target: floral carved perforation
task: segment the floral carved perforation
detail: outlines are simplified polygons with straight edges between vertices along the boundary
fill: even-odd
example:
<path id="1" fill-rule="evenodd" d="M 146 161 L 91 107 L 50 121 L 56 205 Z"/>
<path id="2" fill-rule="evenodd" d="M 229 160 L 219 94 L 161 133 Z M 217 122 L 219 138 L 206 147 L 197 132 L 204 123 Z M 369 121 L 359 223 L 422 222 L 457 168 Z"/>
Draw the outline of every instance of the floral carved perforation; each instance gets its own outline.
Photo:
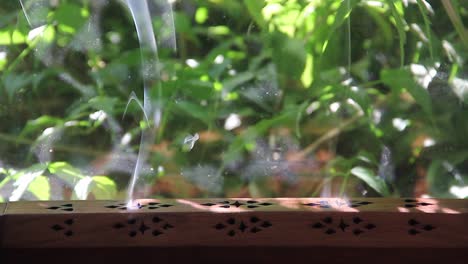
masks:
<path id="1" fill-rule="evenodd" d="M 314 207 L 324 209 L 338 208 L 343 207 L 348 207 L 355 208 L 372 204 L 372 202 L 366 201 L 353 200 L 351 201 L 339 201 L 341 200 L 331 201 L 323 200 L 323 201 L 307 203 L 302 204 L 305 206 L 312 207 Z"/>
<path id="2" fill-rule="evenodd" d="M 138 203 L 134 206 L 130 208 L 129 208 L 126 203 L 116 203 L 111 205 L 105 206 L 105 208 L 121 210 L 125 210 L 130 209 L 135 210 L 146 209 L 153 210 L 162 208 L 166 208 L 174 206 L 174 205 L 166 203 L 152 202 L 145 204 Z"/>
<path id="3" fill-rule="evenodd" d="M 343 233 L 352 232 L 353 235 L 358 236 L 373 230 L 378 226 L 361 218 L 356 216 L 351 219 L 351 221 L 345 220 L 344 218 L 336 219 L 330 217 L 326 217 L 316 222 L 311 225 L 312 228 L 320 230 L 325 234 L 329 235 L 333 235 L 339 233 Z"/>
<path id="4" fill-rule="evenodd" d="M 433 204 L 425 202 L 421 202 L 415 199 L 405 199 L 404 202 L 405 202 L 404 207 L 409 208 L 424 207 L 433 205 Z"/>
<path id="5" fill-rule="evenodd" d="M 408 222 L 409 227 L 408 232 L 409 235 L 417 235 L 423 233 L 425 233 L 431 231 L 435 229 L 435 226 L 428 224 L 422 223 L 418 221 L 415 219 L 412 219 L 408 220 Z"/>
<path id="6" fill-rule="evenodd" d="M 236 208 L 242 207 L 247 208 L 253 209 L 256 208 L 270 206 L 274 204 L 267 202 L 260 202 L 255 200 L 241 201 L 235 200 L 237 201 L 229 201 L 225 200 L 227 201 L 216 202 L 212 203 L 211 202 L 201 204 L 204 206 L 210 207 L 229 208 L 235 207 Z"/>
<path id="7" fill-rule="evenodd" d="M 146 219 L 142 217 L 138 218 L 139 217 L 133 217 L 129 218 L 126 222 L 120 222 L 113 224 L 112 228 L 116 230 L 124 230 L 124 233 L 131 237 L 150 235 L 156 237 L 164 234 L 168 232 L 169 230 L 174 228 L 174 226 L 165 220 L 159 217 L 155 216 L 150 219 Z"/>
<path id="8" fill-rule="evenodd" d="M 230 218 L 223 222 L 220 222 L 213 226 L 215 229 L 224 233 L 229 236 L 233 237 L 237 235 L 244 234 L 249 234 L 247 233 L 254 234 L 260 232 L 271 227 L 272 227 L 272 223 L 269 221 L 261 219 L 255 216 L 253 216 L 248 219 L 242 219 Z"/>
<path id="9" fill-rule="evenodd" d="M 69 237 L 73 236 L 74 233 L 73 232 L 72 227 L 75 221 L 72 219 L 68 219 L 59 224 L 55 224 L 50 227 L 53 231 L 62 233 L 66 236 Z"/>

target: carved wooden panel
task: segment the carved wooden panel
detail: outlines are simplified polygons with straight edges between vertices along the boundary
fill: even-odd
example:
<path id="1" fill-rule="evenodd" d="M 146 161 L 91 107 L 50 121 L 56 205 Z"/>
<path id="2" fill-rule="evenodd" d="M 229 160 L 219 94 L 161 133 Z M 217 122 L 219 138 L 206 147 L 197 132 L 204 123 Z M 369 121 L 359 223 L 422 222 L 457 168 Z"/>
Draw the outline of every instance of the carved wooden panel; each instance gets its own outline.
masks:
<path id="1" fill-rule="evenodd" d="M 130 208 L 122 201 L 17 202 L 2 206 L 4 213 L 0 227 L 0 240 L 3 246 L 8 248 L 21 247 L 104 247 L 193 246 L 281 246 L 398 247 L 468 247 L 468 200 L 404 199 L 318 199 L 314 198 L 282 199 L 210 199 L 142 200 L 136 201 Z"/>

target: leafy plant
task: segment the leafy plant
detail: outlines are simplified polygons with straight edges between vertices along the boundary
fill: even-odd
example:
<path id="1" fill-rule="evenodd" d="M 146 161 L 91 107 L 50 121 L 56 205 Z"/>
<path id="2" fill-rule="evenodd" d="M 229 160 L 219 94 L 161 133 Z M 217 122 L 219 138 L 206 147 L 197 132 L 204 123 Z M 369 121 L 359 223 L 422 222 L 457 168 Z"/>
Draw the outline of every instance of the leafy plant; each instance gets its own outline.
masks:
<path id="1" fill-rule="evenodd" d="M 149 0 L 158 47 L 161 81 L 153 86 L 151 96 L 162 108 L 157 135 L 148 147 L 150 154 L 142 169 L 139 195 L 172 197 L 237 196 L 294 196 L 337 195 L 466 197 L 466 185 L 468 169 L 468 147 L 464 137 L 468 133 L 467 104 L 467 30 L 468 10 L 458 1 L 332 0 L 328 1 L 298 0 L 219 1 L 203 0 L 176 1 L 171 15 L 165 1 Z M 125 196 L 128 181 L 138 159 L 139 135 L 148 125 L 138 104 L 128 100 L 142 98 L 141 56 L 152 56 L 139 46 L 136 31 L 127 9 L 118 2 L 62 0 L 59 4 L 28 1 L 22 6 L 12 1 L 0 5 L 0 196 L 4 199 L 110 199 Z M 174 23 L 178 49 L 167 48 L 170 41 L 168 25 Z"/>

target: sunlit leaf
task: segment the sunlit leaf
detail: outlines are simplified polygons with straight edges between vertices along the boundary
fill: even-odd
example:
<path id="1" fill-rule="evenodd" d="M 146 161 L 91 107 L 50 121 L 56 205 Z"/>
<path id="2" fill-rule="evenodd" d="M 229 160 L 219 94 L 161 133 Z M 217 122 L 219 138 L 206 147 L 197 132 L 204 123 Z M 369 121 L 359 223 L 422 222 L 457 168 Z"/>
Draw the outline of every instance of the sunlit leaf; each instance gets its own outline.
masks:
<path id="1" fill-rule="evenodd" d="M 49 200 L 50 198 L 51 192 L 50 194 L 51 188 L 48 178 L 44 176 L 38 176 L 31 182 L 27 190 L 34 195 L 37 200 Z"/>
<path id="2" fill-rule="evenodd" d="M 388 188 L 384 180 L 375 175 L 375 173 L 370 169 L 362 167 L 355 167 L 351 169 L 351 173 L 363 181 L 373 189 L 377 192 L 383 196 L 389 196 L 390 193 Z"/>
<path id="3" fill-rule="evenodd" d="M 25 169 L 20 171 L 11 177 L 16 181 L 13 185 L 15 188 L 11 195 L 9 199 L 11 201 L 17 201 L 21 199 L 24 194 L 28 189 L 33 182 L 39 177 L 43 175 L 43 174 L 47 168 L 47 164 L 37 164 Z M 38 185 L 33 185 L 34 189 L 41 197 L 46 197 L 43 191 L 37 190 L 37 186 L 47 188 L 43 185 L 44 181 L 39 180 Z"/>
<path id="4" fill-rule="evenodd" d="M 10 30 L 6 29 L 8 30 L 1 30 L 0 33 L 0 45 L 14 45 L 21 44 L 25 43 L 27 38 L 26 37 L 23 33 L 18 30 Z"/>
<path id="5" fill-rule="evenodd" d="M 91 192 L 95 199 L 101 200 L 105 200 L 114 199 L 117 193 L 117 190 L 115 182 L 109 178 L 105 176 L 94 176 L 92 177 L 86 176 L 79 181 L 75 186 L 72 199 L 73 198 L 75 199 L 86 200 Z"/>
<path id="6" fill-rule="evenodd" d="M 54 13 L 53 17 L 58 23 L 58 27 L 64 32 L 73 34 L 81 28 L 84 24 L 89 14 L 87 10 L 83 9 L 78 5 L 70 3 L 61 4 Z"/>
<path id="7" fill-rule="evenodd" d="M 349 15 L 354 7 L 361 1 L 359 0 L 344 0 L 339 7 L 334 17 L 334 21 L 331 27 L 328 31 L 328 36 L 322 48 L 322 53 L 324 52 L 327 47 L 328 43 L 330 39 L 336 32 L 341 25 L 348 19 Z"/>
<path id="8" fill-rule="evenodd" d="M 93 180 L 90 187 L 90 191 L 94 196 L 95 198 L 100 200 L 111 199 L 115 199 L 117 192 L 117 187 L 114 181 L 108 177 L 104 176 L 93 176 L 92 178 Z"/>
<path id="9" fill-rule="evenodd" d="M 65 162 L 56 162 L 49 164 L 48 168 L 49 172 L 53 174 L 67 183 L 68 186 L 73 186 L 80 180 L 86 177 L 86 176 L 81 173 L 81 171 L 75 168 L 69 164 Z"/>
<path id="10" fill-rule="evenodd" d="M 426 90 L 417 83 L 409 71 L 405 69 L 386 69 L 381 72 L 381 78 L 383 82 L 390 87 L 395 91 L 399 92 L 405 89 L 410 93 L 413 98 L 422 108 L 428 115 L 432 116 L 432 108 L 431 99 L 427 90 Z"/>
<path id="11" fill-rule="evenodd" d="M 195 20 L 198 24 L 202 24 L 205 23 L 209 16 L 208 11 L 209 10 L 205 7 L 199 7 L 196 12 L 195 15 Z"/>
<path id="12" fill-rule="evenodd" d="M 264 0 L 253 0 L 255 1 L 249 0 L 244 0 L 244 4 L 245 4 L 250 14 L 259 27 L 264 28 L 266 27 L 266 23 L 262 15 L 262 10 L 265 5 L 265 4 Z"/>

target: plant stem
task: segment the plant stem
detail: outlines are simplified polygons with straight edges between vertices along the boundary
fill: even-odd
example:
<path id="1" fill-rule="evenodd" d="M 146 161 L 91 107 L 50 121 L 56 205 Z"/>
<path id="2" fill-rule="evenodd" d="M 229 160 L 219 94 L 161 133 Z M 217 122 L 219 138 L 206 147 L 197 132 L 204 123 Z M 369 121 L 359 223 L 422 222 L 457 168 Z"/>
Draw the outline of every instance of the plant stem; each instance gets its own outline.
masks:
<path id="1" fill-rule="evenodd" d="M 460 37 L 465 46 L 468 48 L 468 33 L 464 26 L 459 14 L 454 7 L 451 1 L 449 0 L 442 0 L 442 3 L 452 23 Z"/>
<path id="2" fill-rule="evenodd" d="M 342 123 L 337 127 L 332 129 L 309 145 L 301 151 L 296 154 L 294 154 L 294 159 L 300 160 L 305 158 L 306 156 L 312 152 L 323 143 L 337 136 L 347 127 L 355 122 L 361 117 L 362 117 L 362 113 L 357 115 L 347 120 Z"/>

